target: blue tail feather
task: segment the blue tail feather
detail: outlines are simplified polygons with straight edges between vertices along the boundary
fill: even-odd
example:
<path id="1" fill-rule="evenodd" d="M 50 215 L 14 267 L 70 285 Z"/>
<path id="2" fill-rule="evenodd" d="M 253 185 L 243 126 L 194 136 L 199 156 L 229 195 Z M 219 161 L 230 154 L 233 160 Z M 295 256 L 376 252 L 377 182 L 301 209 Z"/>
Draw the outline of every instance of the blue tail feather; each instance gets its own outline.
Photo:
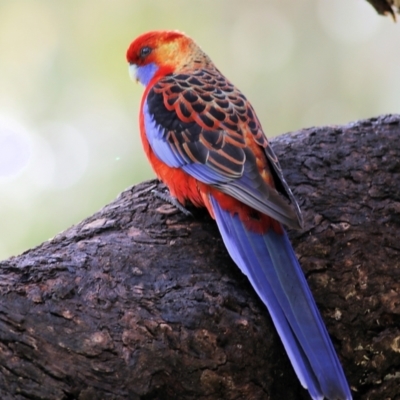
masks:
<path id="1" fill-rule="evenodd" d="M 247 229 L 237 215 L 232 215 L 221 208 L 216 200 L 211 195 L 210 199 L 218 226 L 228 251 L 235 262 L 249 279 L 254 289 L 267 307 L 297 375 L 302 385 L 309 390 L 312 399 L 349 400 L 353 399 L 338 358 L 299 264 L 286 234 L 277 234 L 271 230 L 263 235 L 252 232 Z"/>

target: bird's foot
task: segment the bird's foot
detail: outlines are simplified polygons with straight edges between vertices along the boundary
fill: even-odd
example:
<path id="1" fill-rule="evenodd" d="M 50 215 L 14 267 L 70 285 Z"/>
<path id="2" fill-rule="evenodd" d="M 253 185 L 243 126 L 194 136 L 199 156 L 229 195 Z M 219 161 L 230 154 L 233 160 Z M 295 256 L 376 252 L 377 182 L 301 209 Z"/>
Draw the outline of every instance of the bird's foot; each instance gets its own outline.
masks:
<path id="1" fill-rule="evenodd" d="M 175 207 L 180 211 L 187 216 L 192 216 L 192 213 L 183 206 L 176 198 L 172 196 L 168 193 L 163 193 L 159 191 L 154 189 L 154 190 L 150 191 L 158 198 L 169 203 Z"/>

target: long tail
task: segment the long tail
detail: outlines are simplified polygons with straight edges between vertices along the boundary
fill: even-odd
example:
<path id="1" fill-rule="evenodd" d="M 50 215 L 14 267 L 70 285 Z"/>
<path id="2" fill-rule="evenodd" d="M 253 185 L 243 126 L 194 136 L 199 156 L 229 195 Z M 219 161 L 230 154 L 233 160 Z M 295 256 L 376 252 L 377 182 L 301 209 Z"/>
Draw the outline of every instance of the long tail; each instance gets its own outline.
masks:
<path id="1" fill-rule="evenodd" d="M 228 251 L 235 262 L 249 279 L 253 287 L 267 307 L 297 375 L 303 387 L 307 389 L 313 399 L 351 400 L 352 396 L 341 366 L 331 341 L 294 252 L 285 232 L 277 235 L 271 228 L 264 236 L 248 230 L 238 216 L 222 209 L 215 198 L 210 195 L 210 200 L 218 226 Z"/>

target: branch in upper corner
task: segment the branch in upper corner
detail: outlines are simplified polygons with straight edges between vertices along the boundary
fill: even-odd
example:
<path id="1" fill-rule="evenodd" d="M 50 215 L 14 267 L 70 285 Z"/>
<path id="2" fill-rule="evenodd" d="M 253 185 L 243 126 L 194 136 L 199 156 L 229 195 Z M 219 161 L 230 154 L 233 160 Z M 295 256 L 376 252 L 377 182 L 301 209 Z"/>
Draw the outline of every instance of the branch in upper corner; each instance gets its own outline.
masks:
<path id="1" fill-rule="evenodd" d="M 396 14 L 394 13 L 400 13 L 400 0 L 367 0 L 375 9 L 378 13 L 378 14 L 388 16 L 386 15 L 391 15 L 394 21 L 396 21 Z"/>

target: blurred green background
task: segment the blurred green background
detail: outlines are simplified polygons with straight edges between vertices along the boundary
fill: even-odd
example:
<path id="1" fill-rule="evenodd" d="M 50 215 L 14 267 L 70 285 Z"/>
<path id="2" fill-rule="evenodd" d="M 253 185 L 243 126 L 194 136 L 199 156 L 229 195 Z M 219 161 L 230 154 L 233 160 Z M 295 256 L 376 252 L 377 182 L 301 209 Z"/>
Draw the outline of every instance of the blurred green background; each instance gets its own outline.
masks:
<path id="1" fill-rule="evenodd" d="M 310 126 L 328 124 L 339 124 L 384 113 L 399 112 L 400 98 L 400 26 L 389 19 L 377 16 L 372 7 L 363 0 L 101 0 L 73 0 L 64 2 L 51 0 L 0 0 L 0 259 L 16 254 L 49 238 L 99 209 L 113 199 L 125 188 L 153 176 L 143 154 L 138 135 L 137 117 L 142 88 L 129 80 L 125 58 L 126 48 L 137 35 L 152 29 L 179 29 L 193 37 L 211 57 L 222 72 L 243 91 L 253 104 L 269 137 Z"/>

